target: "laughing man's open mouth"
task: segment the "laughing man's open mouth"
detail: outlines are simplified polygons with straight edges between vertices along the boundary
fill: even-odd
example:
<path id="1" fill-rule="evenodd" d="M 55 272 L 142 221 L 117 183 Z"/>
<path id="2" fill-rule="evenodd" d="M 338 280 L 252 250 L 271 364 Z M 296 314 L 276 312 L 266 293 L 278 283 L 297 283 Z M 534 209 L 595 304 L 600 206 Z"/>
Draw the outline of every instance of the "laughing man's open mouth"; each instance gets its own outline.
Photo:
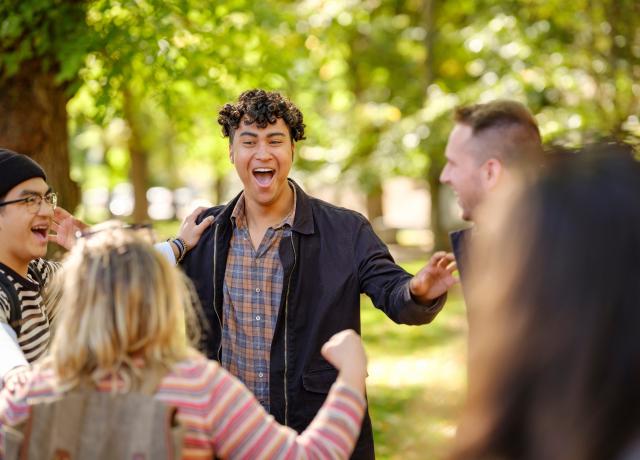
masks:
<path id="1" fill-rule="evenodd" d="M 34 225 L 31 229 L 31 230 L 39 239 L 43 240 L 47 240 L 48 229 L 49 229 L 48 225 L 44 224 L 40 224 L 38 225 Z"/>
<path id="2" fill-rule="evenodd" d="M 275 174 L 275 170 L 271 168 L 255 168 L 252 172 L 257 181 L 259 185 L 264 186 L 268 186 L 271 182 Z"/>

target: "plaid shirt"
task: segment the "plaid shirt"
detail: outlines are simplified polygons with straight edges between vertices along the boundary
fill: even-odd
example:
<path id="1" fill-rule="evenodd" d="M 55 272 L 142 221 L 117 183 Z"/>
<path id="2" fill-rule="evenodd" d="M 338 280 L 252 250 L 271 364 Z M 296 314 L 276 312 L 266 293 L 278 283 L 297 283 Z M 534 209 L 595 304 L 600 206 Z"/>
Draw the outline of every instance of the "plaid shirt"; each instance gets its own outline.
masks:
<path id="1" fill-rule="evenodd" d="M 231 215 L 234 226 L 225 274 L 223 290 L 223 323 L 221 364 L 242 381 L 253 393 L 266 410 L 269 411 L 269 381 L 270 351 L 282 294 L 284 274 L 278 251 L 282 238 L 290 236 L 295 210 L 296 200 L 294 191 L 294 205 L 292 211 L 278 225 L 268 228 L 257 250 L 253 247 L 246 220 L 244 195 L 240 197 Z"/>

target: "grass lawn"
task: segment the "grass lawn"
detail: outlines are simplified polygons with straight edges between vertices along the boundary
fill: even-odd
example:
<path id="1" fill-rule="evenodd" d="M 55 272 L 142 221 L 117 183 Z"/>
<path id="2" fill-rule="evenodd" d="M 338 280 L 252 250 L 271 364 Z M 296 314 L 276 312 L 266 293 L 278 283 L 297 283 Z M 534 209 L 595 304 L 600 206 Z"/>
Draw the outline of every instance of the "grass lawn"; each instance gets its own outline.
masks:
<path id="1" fill-rule="evenodd" d="M 369 358 L 369 377 L 367 381 L 368 395 L 376 445 L 376 455 L 378 459 L 427 460 L 439 460 L 445 457 L 450 441 L 454 435 L 458 414 L 464 397 L 466 353 L 466 314 L 459 286 L 451 291 L 445 308 L 431 324 L 424 326 L 408 326 L 395 324 L 380 311 L 373 307 L 368 297 L 362 296 L 362 325 L 363 337 Z M 422 263 L 402 264 L 409 272 L 416 273 Z"/>

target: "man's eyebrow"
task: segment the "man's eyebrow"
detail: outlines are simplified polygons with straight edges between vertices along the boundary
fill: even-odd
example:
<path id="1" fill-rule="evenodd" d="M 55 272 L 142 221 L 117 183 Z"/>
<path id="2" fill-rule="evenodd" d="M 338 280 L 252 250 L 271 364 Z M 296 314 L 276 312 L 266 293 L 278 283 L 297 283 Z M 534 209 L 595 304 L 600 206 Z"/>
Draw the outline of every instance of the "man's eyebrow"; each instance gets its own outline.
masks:
<path id="1" fill-rule="evenodd" d="M 277 136 L 280 136 L 285 137 L 286 135 L 285 133 L 281 132 L 272 132 L 274 133 L 270 133 L 266 136 L 269 138 Z"/>
<path id="2" fill-rule="evenodd" d="M 239 133 L 239 136 L 244 136 L 257 137 L 259 136 L 255 133 L 251 132 L 244 131 L 246 132 L 243 132 Z"/>

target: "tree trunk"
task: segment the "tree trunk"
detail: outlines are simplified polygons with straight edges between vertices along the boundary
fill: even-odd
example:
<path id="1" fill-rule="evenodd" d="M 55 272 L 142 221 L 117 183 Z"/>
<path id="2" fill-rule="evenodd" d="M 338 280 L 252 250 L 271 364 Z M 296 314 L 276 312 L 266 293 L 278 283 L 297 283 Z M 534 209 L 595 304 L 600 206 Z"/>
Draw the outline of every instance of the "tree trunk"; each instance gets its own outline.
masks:
<path id="1" fill-rule="evenodd" d="M 446 229 L 442 226 L 442 213 L 440 195 L 440 186 L 439 177 L 441 168 L 440 161 L 436 158 L 432 156 L 430 160 L 427 172 L 427 179 L 429 187 L 430 198 L 430 225 L 434 240 L 434 250 L 442 250 L 449 247 L 450 245 Z M 434 58 L 435 40 L 436 36 L 435 21 L 435 14 L 436 0 L 423 0 L 422 18 L 426 33 L 424 41 L 424 45 L 427 51 L 427 56 L 425 62 L 425 104 L 428 87 L 435 81 Z"/>
<path id="2" fill-rule="evenodd" d="M 372 222 L 384 216 L 383 201 L 383 191 L 381 182 L 378 183 L 370 187 L 366 195 L 366 204 L 368 220 Z"/>
<path id="3" fill-rule="evenodd" d="M 123 89 L 123 111 L 130 130 L 128 144 L 131 162 L 130 177 L 132 183 L 134 195 L 134 202 L 133 221 L 137 223 L 145 222 L 149 220 L 148 211 L 148 201 L 146 195 L 148 184 L 148 176 L 147 153 L 143 144 L 141 128 L 138 122 L 138 112 L 134 97 L 128 88 Z"/>
<path id="4" fill-rule="evenodd" d="M 0 81 L 0 105 L 2 112 L 0 119 L 0 146 L 30 156 L 42 166 L 47 175 L 48 182 L 59 195 L 59 203 L 72 213 L 79 203 L 80 194 L 77 184 L 70 179 L 70 163 L 68 147 L 67 114 L 66 107 L 67 99 L 64 86 L 55 82 L 55 68 L 44 70 L 41 62 L 35 59 L 23 62 L 17 73 L 11 77 Z"/>
<path id="5" fill-rule="evenodd" d="M 448 233 L 442 224 L 442 212 L 440 204 L 441 202 L 441 185 L 439 179 L 439 175 L 440 169 L 437 165 L 432 163 L 429 169 L 428 176 L 428 183 L 429 187 L 431 204 L 430 209 L 430 223 L 434 240 L 434 250 L 446 250 L 450 249 L 450 243 Z"/>
<path id="6" fill-rule="evenodd" d="M 225 196 L 227 189 L 227 185 L 226 181 L 225 176 L 219 176 L 214 179 L 214 183 L 213 187 L 215 194 L 215 199 L 214 204 L 223 204 Z"/>
<path id="7" fill-rule="evenodd" d="M 383 200 L 383 190 L 382 183 L 377 177 L 378 181 L 375 185 L 369 186 L 366 195 L 366 204 L 367 216 L 373 227 L 377 235 L 387 244 L 397 244 L 396 229 L 385 227 L 383 220 L 384 213 Z"/>

